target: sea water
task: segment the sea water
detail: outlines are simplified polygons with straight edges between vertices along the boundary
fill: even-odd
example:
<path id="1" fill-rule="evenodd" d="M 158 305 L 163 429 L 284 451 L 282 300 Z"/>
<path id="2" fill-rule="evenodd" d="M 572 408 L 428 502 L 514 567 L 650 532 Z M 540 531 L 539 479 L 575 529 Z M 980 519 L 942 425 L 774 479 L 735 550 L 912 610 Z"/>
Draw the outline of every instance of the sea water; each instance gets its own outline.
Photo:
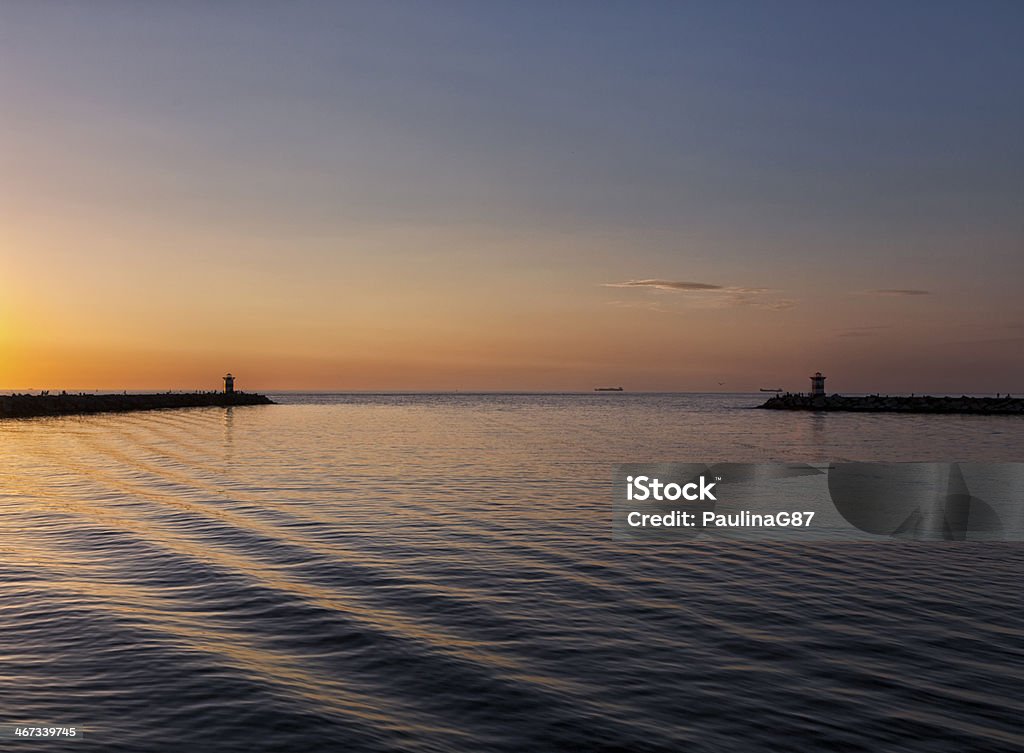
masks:
<path id="1" fill-rule="evenodd" d="M 1 421 L 0 435 L 0 724 L 78 725 L 85 735 L 75 742 L 5 739 L 4 750 L 189 751 L 447 751 L 1020 750 L 1024 653 L 1024 548 L 1017 544 L 954 542 L 818 543 L 706 541 L 615 543 L 611 536 L 611 468 L 621 462 L 1019 461 L 1024 460 L 1024 418 L 1008 417 L 792 413 L 754 410 L 763 395 L 595 394 L 275 395 L 280 405 Z"/>

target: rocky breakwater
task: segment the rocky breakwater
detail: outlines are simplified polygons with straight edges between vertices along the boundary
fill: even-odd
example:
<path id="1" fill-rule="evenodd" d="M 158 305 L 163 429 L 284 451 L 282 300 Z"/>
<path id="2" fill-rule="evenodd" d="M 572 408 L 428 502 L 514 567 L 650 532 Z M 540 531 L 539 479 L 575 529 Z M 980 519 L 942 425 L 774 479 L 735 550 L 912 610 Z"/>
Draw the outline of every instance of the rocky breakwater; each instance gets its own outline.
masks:
<path id="1" fill-rule="evenodd" d="M 771 397 L 760 407 L 765 409 L 788 410 L 913 413 L 1005 415 L 1024 415 L 1024 399 L 1009 397 L 977 397 L 885 396 L 875 395 L 850 397 L 838 395 L 822 396 L 812 396 L 804 394 L 785 394 Z"/>
<path id="2" fill-rule="evenodd" d="M 266 395 L 238 392 L 230 394 L 219 392 L 199 392 L 195 393 L 126 394 L 71 394 L 67 393 L 34 395 L 22 394 L 0 396 L 0 418 L 16 418 L 149 410 L 175 409 L 198 407 L 224 407 L 274 404 Z"/>

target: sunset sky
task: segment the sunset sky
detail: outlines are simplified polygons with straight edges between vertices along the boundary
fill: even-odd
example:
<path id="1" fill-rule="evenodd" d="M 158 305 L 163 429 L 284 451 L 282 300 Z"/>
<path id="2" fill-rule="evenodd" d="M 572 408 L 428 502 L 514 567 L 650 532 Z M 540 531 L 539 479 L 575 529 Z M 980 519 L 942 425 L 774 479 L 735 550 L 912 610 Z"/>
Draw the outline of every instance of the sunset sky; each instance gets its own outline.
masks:
<path id="1" fill-rule="evenodd" d="M 230 369 L 243 389 L 587 390 L 603 384 L 642 390 L 806 389 L 808 373 L 824 370 L 830 391 L 1024 392 L 1024 7 L 1022 2 L 188 2 L 0 2 L 0 389 L 213 389 Z"/>

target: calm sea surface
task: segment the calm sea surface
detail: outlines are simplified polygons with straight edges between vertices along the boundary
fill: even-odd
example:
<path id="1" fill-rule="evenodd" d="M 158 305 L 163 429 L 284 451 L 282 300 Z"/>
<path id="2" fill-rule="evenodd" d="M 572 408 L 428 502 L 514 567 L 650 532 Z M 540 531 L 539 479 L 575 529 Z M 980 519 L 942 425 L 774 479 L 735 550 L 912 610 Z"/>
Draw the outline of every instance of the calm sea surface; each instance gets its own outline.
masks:
<path id="1" fill-rule="evenodd" d="M 760 395 L 622 395 L 280 395 L 276 406 L 0 421 L 0 721 L 84 725 L 83 742 L 1 741 L 4 750 L 189 751 L 900 751 L 1004 751 L 1024 749 L 1024 546 L 1012 544 L 909 542 L 850 544 L 612 543 L 609 525 L 611 464 L 649 461 L 1024 460 L 1024 418 L 814 414 L 749 410 Z"/>

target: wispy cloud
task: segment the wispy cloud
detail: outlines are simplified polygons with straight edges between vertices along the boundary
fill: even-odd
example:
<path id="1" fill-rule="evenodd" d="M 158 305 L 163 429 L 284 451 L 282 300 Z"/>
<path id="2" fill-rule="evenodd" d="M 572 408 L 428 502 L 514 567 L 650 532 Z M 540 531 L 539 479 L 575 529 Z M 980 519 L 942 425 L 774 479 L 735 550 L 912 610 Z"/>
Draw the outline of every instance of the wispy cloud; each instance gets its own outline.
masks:
<path id="1" fill-rule="evenodd" d="M 835 337 L 846 338 L 850 338 L 871 337 L 877 335 L 879 331 L 891 328 L 891 325 L 872 325 L 868 326 L 864 326 L 851 328 L 837 333 Z"/>
<path id="2" fill-rule="evenodd" d="M 945 343 L 947 345 L 959 347 L 973 345 L 1018 345 L 1024 343 L 1024 335 L 1020 336 L 1015 336 L 958 340 Z"/>
<path id="3" fill-rule="evenodd" d="M 638 300 L 630 301 L 618 299 L 609 301 L 606 304 L 612 306 L 619 308 L 639 309 L 653 311 L 661 313 L 675 314 L 680 315 L 685 313 L 685 311 L 677 308 L 668 307 L 657 301 L 647 300 Z"/>
<path id="4" fill-rule="evenodd" d="M 931 291 L 920 289 L 909 289 L 897 288 L 895 289 L 875 289 L 862 291 L 863 294 L 868 295 L 891 296 L 917 296 L 930 295 Z"/>
<path id="5" fill-rule="evenodd" d="M 644 279 L 613 283 L 605 283 L 604 287 L 631 288 L 643 287 L 682 292 L 736 292 L 740 291 L 749 293 L 768 292 L 767 288 L 755 288 L 728 286 L 706 283 L 686 281 L 675 281 L 659 279 Z"/>
<path id="6" fill-rule="evenodd" d="M 781 310 L 793 307 L 796 303 L 792 300 L 775 298 L 771 295 L 777 291 L 769 288 L 742 286 L 731 286 L 701 282 L 658 279 L 640 279 L 621 282 L 605 283 L 603 287 L 643 289 L 683 294 L 690 294 L 692 299 L 700 300 L 704 303 L 716 306 L 751 306 L 775 310 Z M 650 306 L 654 310 L 666 310 Z M 620 306 L 622 301 L 615 304 Z"/>

